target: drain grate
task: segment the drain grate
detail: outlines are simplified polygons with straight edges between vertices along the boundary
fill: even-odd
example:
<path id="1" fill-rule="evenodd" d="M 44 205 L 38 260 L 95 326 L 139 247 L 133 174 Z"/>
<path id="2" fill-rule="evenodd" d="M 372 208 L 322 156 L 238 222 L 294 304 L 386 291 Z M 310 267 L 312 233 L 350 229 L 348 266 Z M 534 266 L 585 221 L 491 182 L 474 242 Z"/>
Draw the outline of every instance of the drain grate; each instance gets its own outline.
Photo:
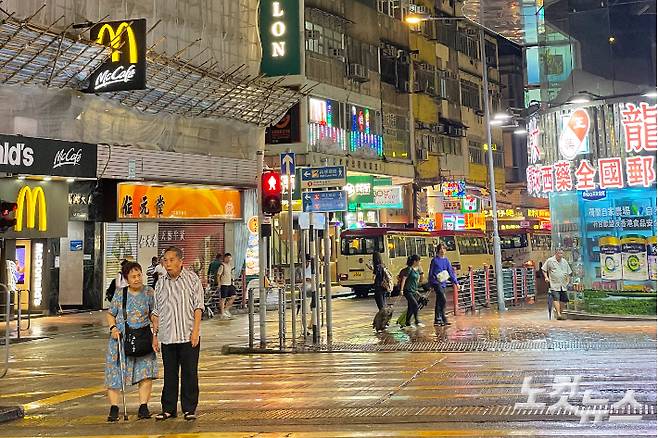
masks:
<path id="1" fill-rule="evenodd" d="M 479 341 L 457 342 L 442 341 L 438 342 L 382 343 L 377 344 L 341 343 L 334 343 L 330 346 L 326 344 L 301 346 L 301 351 L 316 352 L 328 351 L 337 352 L 398 352 L 402 351 L 425 352 L 460 352 L 509 351 L 550 350 L 616 350 L 639 349 L 656 349 L 656 343 L 650 341 L 628 342 L 604 341 L 591 341 L 569 340 L 562 341 L 544 340 L 536 340 L 534 341 L 515 342 L 495 341 Z"/>
<path id="2" fill-rule="evenodd" d="M 485 418 L 489 421 L 517 421 L 545 419 L 550 420 L 565 420 L 580 421 L 580 416 L 567 410 L 550 411 L 548 407 L 532 410 L 522 410 L 516 409 L 512 406 L 498 406 L 463 406 L 389 407 L 306 409 L 284 409 L 249 411 L 224 411 L 214 412 L 203 416 L 205 420 L 214 421 L 242 421 L 293 420 L 298 421 L 324 419 L 385 418 L 397 417 L 401 419 L 408 416 L 418 422 L 420 417 L 432 417 L 432 421 L 450 421 L 452 417 L 458 417 L 462 421 L 466 419 L 472 420 Z M 596 407 L 615 416 L 640 416 L 655 417 L 656 405 L 645 405 L 638 409 L 618 411 L 606 405 Z"/>

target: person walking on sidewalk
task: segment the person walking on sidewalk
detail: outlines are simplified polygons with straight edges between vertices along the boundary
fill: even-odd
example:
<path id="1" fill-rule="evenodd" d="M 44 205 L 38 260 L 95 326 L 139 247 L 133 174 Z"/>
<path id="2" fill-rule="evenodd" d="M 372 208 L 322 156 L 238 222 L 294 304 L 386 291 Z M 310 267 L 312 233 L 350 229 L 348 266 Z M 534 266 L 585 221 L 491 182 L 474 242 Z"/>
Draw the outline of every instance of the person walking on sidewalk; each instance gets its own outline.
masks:
<path id="1" fill-rule="evenodd" d="M 459 283 L 450 261 L 446 256 L 446 246 L 441 242 L 437 247 L 436 256 L 432 259 L 429 272 L 429 282 L 434 291 L 436 296 L 434 320 L 434 325 L 450 325 L 445 314 L 446 296 L 446 283 L 448 279 L 452 279 L 453 289 L 459 287 Z"/>
<path id="2" fill-rule="evenodd" d="M 226 253 L 221 264 L 218 269 L 217 274 L 218 283 L 220 287 L 220 294 L 219 309 L 221 317 L 226 318 L 231 318 L 232 316 L 230 312 L 237 295 L 237 291 L 233 284 L 232 265 L 231 267 L 232 257 L 231 253 Z"/>
<path id="3" fill-rule="evenodd" d="M 545 281 L 549 283 L 549 291 L 553 300 L 553 307 L 556 313 L 558 321 L 564 319 L 561 314 L 562 308 L 562 303 L 568 303 L 567 291 L 572 271 L 569 264 L 563 256 L 563 249 L 557 248 L 554 256 L 547 259 L 542 268 Z"/>
<path id="4" fill-rule="evenodd" d="M 164 384 L 161 398 L 162 412 L 156 416 L 156 420 L 166 420 L 177 416 L 177 403 L 179 391 L 179 372 L 180 374 L 180 394 L 181 406 L 185 420 L 195 420 L 199 396 L 198 373 L 198 365 L 200 349 L 200 325 L 204 308 L 204 291 L 199 277 L 190 270 L 183 268 L 183 252 L 177 247 L 171 246 L 164 252 L 164 264 L 167 274 L 157 283 L 155 293 L 155 333 L 159 335 L 160 347 L 154 340 L 154 349 L 161 349 L 164 369 Z"/>
<path id="5" fill-rule="evenodd" d="M 418 317 L 419 305 L 416 296 L 420 278 L 420 257 L 417 255 L 411 255 L 407 261 L 407 267 L 401 272 L 400 287 L 408 304 L 404 329 L 412 328 L 411 323 L 411 317 L 413 316 L 415 321 L 415 325 L 421 327 L 423 326 Z"/>
<path id="6" fill-rule="evenodd" d="M 114 422 L 119 420 L 119 398 L 123 379 L 126 385 L 138 384 L 140 406 L 138 412 L 138 419 L 146 419 L 151 417 L 148 406 L 152 390 L 152 381 L 157 377 L 158 371 L 157 360 L 155 352 L 151 352 L 143 356 L 135 357 L 126 356 L 120 360 L 125 360 L 124 376 L 122 374 L 119 356 L 120 352 L 118 343 L 122 341 L 125 334 L 126 321 L 131 329 L 137 329 L 149 326 L 152 321 L 155 327 L 155 318 L 152 313 L 154 306 L 154 294 L 152 288 L 143 284 L 142 269 L 138 263 L 128 261 L 123 268 L 123 274 L 127 281 L 128 285 L 114 294 L 106 316 L 111 335 L 106 356 L 105 373 L 105 385 L 108 390 L 108 396 L 111 406 L 107 421 Z M 154 343 L 157 343 L 157 333 L 154 332 Z M 124 304 L 124 295 L 127 301 Z"/>

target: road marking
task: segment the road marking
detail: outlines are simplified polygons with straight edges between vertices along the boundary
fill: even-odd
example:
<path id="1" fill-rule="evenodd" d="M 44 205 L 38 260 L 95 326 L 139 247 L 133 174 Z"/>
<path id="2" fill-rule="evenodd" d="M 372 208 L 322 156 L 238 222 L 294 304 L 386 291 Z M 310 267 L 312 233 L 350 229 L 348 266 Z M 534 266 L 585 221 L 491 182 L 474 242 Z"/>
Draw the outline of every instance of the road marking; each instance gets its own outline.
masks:
<path id="1" fill-rule="evenodd" d="M 102 386 L 96 386 L 94 387 L 81 388 L 65 392 L 61 394 L 53 396 L 25 404 L 23 407 L 26 413 L 31 413 L 31 411 L 46 407 L 53 406 L 65 402 L 95 394 L 106 390 L 106 388 Z"/>

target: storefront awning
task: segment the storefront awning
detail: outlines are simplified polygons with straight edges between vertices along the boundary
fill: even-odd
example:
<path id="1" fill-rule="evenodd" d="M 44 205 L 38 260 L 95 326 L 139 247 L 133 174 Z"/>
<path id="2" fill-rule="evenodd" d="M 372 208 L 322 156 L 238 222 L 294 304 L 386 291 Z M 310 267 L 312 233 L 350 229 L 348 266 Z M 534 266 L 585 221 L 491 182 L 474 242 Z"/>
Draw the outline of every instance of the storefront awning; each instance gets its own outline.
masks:
<path id="1" fill-rule="evenodd" d="M 310 90 L 295 90 L 281 86 L 279 81 L 272 81 L 259 76 L 247 75 L 244 65 L 227 72 L 216 70 L 217 63 L 210 57 L 203 61 L 198 54 L 193 63 L 181 57 L 181 52 L 173 56 L 156 52 L 152 46 L 147 52 L 147 89 L 100 94 L 99 96 L 117 100 L 122 104 L 152 114 L 162 113 L 197 118 L 224 118 L 265 127 L 275 123 Z M 63 25 L 59 19 L 47 26 L 35 23 L 30 20 L 41 11 L 42 7 L 27 19 L 18 19 L 10 12 L 0 9 L 0 84 L 15 85 L 26 85 L 78 89 L 84 89 L 91 74 L 109 58 L 112 50 L 83 37 L 72 33 L 70 29 L 79 28 L 87 29 L 87 25 Z"/>

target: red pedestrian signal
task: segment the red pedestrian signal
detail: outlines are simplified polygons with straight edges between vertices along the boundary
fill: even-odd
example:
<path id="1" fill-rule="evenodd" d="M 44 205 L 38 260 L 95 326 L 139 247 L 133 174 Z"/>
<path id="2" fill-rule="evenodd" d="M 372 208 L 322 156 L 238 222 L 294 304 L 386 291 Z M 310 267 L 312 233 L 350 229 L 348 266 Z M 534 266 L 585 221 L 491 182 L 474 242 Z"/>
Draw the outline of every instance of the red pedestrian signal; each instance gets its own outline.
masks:
<path id="1" fill-rule="evenodd" d="M 0 200 L 0 232 L 5 232 L 16 224 L 16 219 L 9 216 L 17 210 L 17 203 L 13 202 L 9 202 Z"/>
<path id="2" fill-rule="evenodd" d="M 265 215 L 273 215 L 282 212 L 282 191 L 281 178 L 279 173 L 274 171 L 264 171 L 261 177 L 262 210 Z"/>

